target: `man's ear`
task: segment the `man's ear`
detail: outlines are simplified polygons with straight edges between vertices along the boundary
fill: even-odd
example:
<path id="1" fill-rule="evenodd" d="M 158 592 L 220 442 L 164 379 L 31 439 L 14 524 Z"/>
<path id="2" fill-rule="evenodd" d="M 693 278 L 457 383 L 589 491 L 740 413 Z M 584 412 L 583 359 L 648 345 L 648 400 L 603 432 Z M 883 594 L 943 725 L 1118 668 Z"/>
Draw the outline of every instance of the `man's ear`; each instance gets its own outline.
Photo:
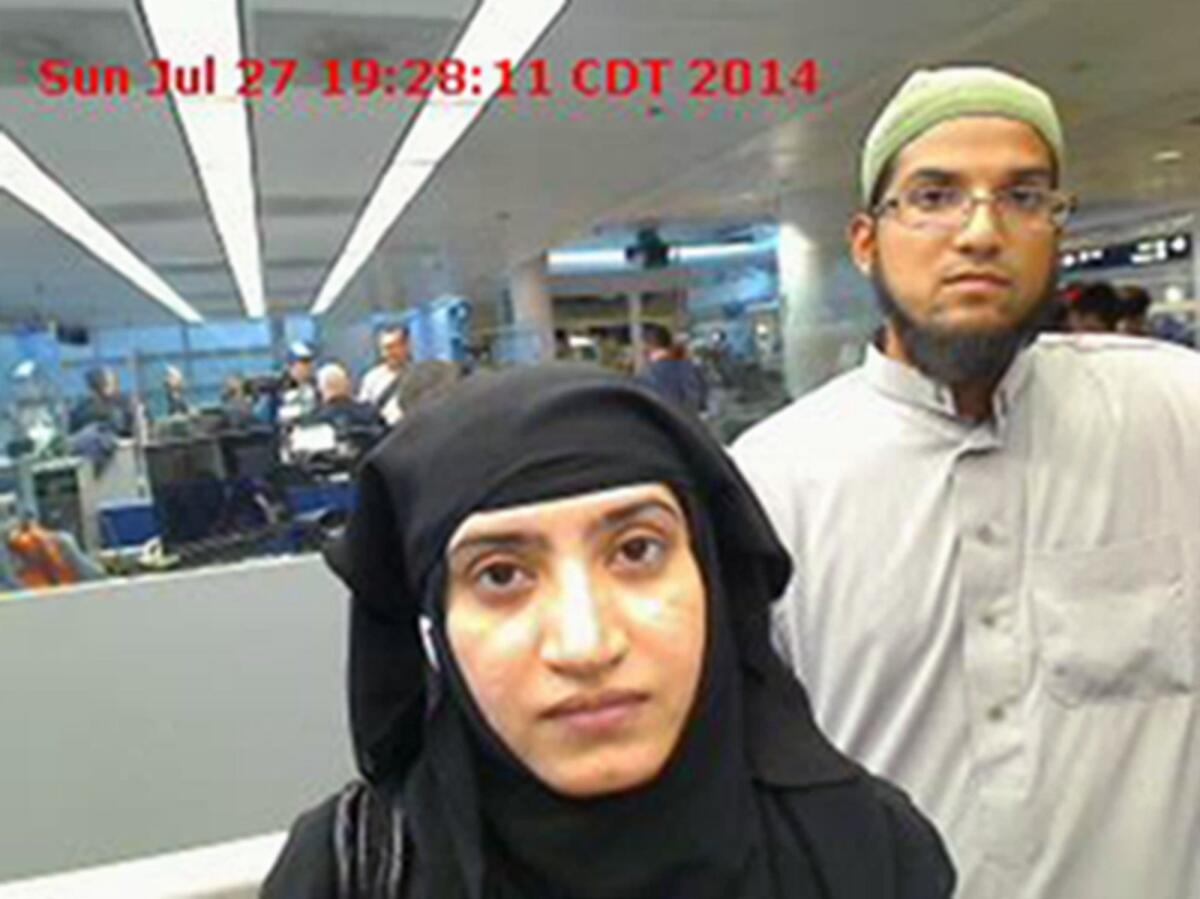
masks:
<path id="1" fill-rule="evenodd" d="M 874 257 L 876 241 L 876 222 L 871 216 L 864 212 L 859 212 L 853 216 L 847 228 L 847 240 L 852 260 L 861 273 L 868 278 L 872 275 L 872 261 Z"/>

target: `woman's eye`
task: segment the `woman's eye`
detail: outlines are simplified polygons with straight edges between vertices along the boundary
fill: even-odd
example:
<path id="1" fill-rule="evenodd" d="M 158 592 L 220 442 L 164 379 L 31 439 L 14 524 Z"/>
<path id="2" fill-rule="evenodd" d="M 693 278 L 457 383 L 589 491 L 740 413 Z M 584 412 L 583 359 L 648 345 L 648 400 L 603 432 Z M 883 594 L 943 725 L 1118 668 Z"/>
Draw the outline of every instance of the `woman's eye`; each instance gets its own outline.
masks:
<path id="1" fill-rule="evenodd" d="M 646 536 L 637 536 L 623 541 L 618 547 L 617 556 L 617 562 L 634 567 L 644 568 L 655 565 L 661 560 L 665 552 L 665 544 L 660 540 Z"/>
<path id="2" fill-rule="evenodd" d="M 487 590 L 504 592 L 519 589 L 523 586 L 526 578 L 525 574 L 516 564 L 499 562 L 490 564 L 478 572 L 475 579 L 478 585 Z"/>

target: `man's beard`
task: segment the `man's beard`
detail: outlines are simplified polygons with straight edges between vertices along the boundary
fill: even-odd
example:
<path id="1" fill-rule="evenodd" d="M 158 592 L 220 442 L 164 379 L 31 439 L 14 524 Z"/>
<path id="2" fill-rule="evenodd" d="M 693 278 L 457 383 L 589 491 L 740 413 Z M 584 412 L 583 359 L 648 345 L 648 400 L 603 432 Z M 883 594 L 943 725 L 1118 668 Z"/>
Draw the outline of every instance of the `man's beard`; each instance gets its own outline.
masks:
<path id="1" fill-rule="evenodd" d="M 877 258 L 871 277 L 878 305 L 882 313 L 891 323 L 896 335 L 914 366 L 929 378 L 951 387 L 972 383 L 996 382 L 1000 379 L 1018 353 L 1035 339 L 1038 333 L 1044 329 L 1052 316 L 1057 272 L 1050 272 L 1040 298 L 1023 320 L 1004 330 L 970 333 L 957 332 L 919 323 L 903 310 L 888 287 Z"/>

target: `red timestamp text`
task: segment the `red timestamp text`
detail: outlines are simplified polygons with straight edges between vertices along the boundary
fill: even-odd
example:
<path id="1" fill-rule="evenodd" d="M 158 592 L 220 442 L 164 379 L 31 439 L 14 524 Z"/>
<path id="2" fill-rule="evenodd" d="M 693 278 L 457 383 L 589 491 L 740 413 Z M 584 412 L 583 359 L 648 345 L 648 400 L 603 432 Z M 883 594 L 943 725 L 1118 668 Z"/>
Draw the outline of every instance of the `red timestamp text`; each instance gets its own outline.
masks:
<path id="1" fill-rule="evenodd" d="M 149 59 L 141 72 L 124 65 L 78 65 L 66 59 L 42 59 L 36 70 L 37 89 L 49 96 L 127 96 L 137 89 L 147 97 L 216 95 L 219 91 L 247 98 L 280 97 L 299 84 L 333 98 L 346 96 L 421 99 L 436 97 L 610 99 L 661 98 L 669 94 L 694 99 L 784 98 L 819 93 L 822 73 L 818 61 L 811 58 L 788 61 L 778 59 L 642 57 L 584 58 L 565 64 L 538 57 L 520 62 L 501 58 L 483 64 L 455 58 L 386 60 L 375 58 L 333 58 L 302 62 L 294 58 L 240 59 L 223 71 L 217 57 L 207 56 L 185 67 L 164 59 Z"/>
<path id="2" fill-rule="evenodd" d="M 724 99 L 747 97 L 782 97 L 798 93 L 811 96 L 820 90 L 820 64 L 813 58 L 798 61 L 700 58 L 684 60 L 662 58 L 582 58 L 560 71 L 548 59 L 536 58 L 520 63 L 510 60 L 497 60 L 488 68 L 457 59 L 409 59 L 395 65 L 373 58 L 325 61 L 325 94 L 346 94 L 425 97 L 435 93 L 450 97 L 477 96 L 490 91 L 500 98 L 546 98 L 570 94 L 586 99 L 624 99 L 639 96 L 658 98 L 675 91 L 691 98 Z"/>

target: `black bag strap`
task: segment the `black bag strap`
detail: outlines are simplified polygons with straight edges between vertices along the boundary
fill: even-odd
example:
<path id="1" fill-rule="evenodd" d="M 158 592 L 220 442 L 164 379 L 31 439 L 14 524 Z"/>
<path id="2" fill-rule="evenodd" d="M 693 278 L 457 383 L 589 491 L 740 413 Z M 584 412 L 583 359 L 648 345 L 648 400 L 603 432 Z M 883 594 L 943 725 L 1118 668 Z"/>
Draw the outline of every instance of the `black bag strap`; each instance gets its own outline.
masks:
<path id="1" fill-rule="evenodd" d="M 407 373 L 407 370 L 401 370 L 388 385 L 386 389 L 375 399 L 374 404 L 376 411 L 381 413 L 383 409 L 391 399 L 397 395 L 401 385 Z"/>
<path id="2" fill-rule="evenodd" d="M 405 856 L 404 814 L 398 804 L 384 802 L 364 781 L 357 781 L 344 788 L 337 800 L 334 829 L 337 891 L 337 899 L 401 899 Z"/>

